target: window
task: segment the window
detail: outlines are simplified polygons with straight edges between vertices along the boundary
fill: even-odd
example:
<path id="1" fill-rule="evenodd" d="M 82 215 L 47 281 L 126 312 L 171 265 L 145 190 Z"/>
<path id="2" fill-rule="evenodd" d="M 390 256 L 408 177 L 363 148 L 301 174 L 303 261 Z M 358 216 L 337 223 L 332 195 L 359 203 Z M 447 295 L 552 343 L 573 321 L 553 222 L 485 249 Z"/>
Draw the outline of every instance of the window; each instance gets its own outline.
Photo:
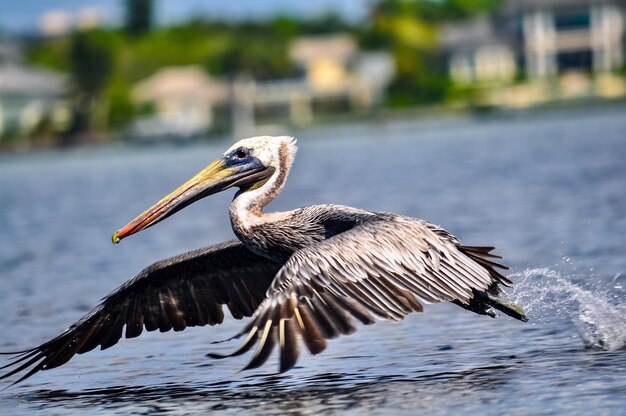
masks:
<path id="1" fill-rule="evenodd" d="M 590 11 L 587 9 L 583 10 L 579 10 L 563 12 L 555 12 L 554 17 L 554 24 L 557 31 L 573 30 L 584 29 L 589 29 L 591 24 Z"/>
<path id="2" fill-rule="evenodd" d="M 590 71 L 592 70 L 592 51 L 578 51 L 576 52 L 562 52 L 557 55 L 557 60 L 559 72 L 564 72 L 569 70 Z"/>

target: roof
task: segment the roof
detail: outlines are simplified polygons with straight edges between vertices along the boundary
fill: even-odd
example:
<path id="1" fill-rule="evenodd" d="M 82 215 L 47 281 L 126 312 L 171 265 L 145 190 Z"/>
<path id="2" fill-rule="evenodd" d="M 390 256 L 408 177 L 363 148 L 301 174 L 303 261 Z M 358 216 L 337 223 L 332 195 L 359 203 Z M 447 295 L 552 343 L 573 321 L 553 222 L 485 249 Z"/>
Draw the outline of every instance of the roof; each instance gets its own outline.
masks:
<path id="1" fill-rule="evenodd" d="M 0 39 L 0 64 L 12 63 L 16 63 L 21 61 L 22 53 L 20 46 L 16 42 L 6 39 Z"/>
<path id="2" fill-rule="evenodd" d="M 64 95 L 67 91 L 67 80 L 66 76 L 50 71 L 41 69 L 31 68 L 13 64 L 0 66 L 0 94 L 34 96 L 55 96 Z"/>
<path id="3" fill-rule="evenodd" d="M 356 53 L 357 49 L 355 40 L 349 34 L 336 34 L 334 35 L 307 37 L 302 37 L 293 41 L 290 46 L 290 55 L 293 60 L 300 63 L 305 64 L 318 59 L 330 59 L 344 61 L 350 58 Z"/>
<path id="4" fill-rule="evenodd" d="M 447 48 L 461 48 L 465 46 L 488 43 L 493 42 L 496 37 L 495 31 L 488 17 L 482 16 L 477 18 L 443 26 L 440 33 L 440 41 L 442 45 Z"/>
<path id="5" fill-rule="evenodd" d="M 211 78 L 200 66 L 192 65 L 191 66 L 171 67 L 167 67 L 160 70 L 151 76 L 137 83 L 133 89 L 133 97 L 138 101 L 152 101 L 175 96 L 186 96 L 203 98 L 215 102 L 223 100 L 228 96 L 228 87 L 224 83 Z"/>
<path id="6" fill-rule="evenodd" d="M 511 10 L 531 8 L 541 8 L 545 9 L 548 8 L 561 7 L 580 6 L 596 4 L 617 4 L 626 5 L 626 0 L 506 0 L 502 8 L 504 10 Z"/>

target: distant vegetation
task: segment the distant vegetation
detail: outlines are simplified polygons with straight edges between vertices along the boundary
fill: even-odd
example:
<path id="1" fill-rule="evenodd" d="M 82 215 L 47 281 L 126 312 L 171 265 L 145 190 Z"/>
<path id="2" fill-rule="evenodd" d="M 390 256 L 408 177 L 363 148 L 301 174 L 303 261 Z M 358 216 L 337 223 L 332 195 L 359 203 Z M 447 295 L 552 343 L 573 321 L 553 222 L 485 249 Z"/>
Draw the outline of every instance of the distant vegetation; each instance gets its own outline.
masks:
<path id="1" fill-rule="evenodd" d="M 72 134 L 87 131 L 103 131 L 122 127 L 133 119 L 137 110 L 130 101 L 130 89 L 133 84 L 165 66 L 200 64 L 215 77 L 230 77 L 247 72 L 258 79 L 291 77 L 297 72 L 288 56 L 288 43 L 298 36 L 342 32 L 353 33 L 363 49 L 386 49 L 392 52 L 396 60 L 397 74 L 388 92 L 388 104 L 392 106 L 410 106 L 439 102 L 445 99 L 449 86 L 449 80 L 437 53 L 437 28 L 442 22 L 462 18 L 488 10 L 497 5 L 498 0 L 418 0 L 414 1 L 386 0 L 373 3 L 367 20 L 358 24 L 351 24 L 334 15 L 306 19 L 282 16 L 266 21 L 242 22 L 224 22 L 196 20 L 170 27 L 152 28 L 152 3 L 148 0 L 128 0 L 126 25 L 122 28 L 106 28 L 74 33 L 65 37 L 37 40 L 32 43 L 28 52 L 28 62 L 69 73 L 72 81 L 73 119 L 70 130 Z"/>

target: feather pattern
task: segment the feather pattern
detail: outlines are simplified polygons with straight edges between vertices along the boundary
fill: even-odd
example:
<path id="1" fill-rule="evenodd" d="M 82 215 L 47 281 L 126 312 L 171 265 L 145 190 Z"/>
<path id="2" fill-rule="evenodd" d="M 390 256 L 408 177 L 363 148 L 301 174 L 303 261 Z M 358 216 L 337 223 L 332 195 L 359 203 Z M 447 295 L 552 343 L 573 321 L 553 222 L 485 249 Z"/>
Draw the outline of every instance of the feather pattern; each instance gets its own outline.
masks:
<path id="1" fill-rule="evenodd" d="M 75 354 L 81 354 L 100 346 L 102 350 L 113 346 L 122 338 L 124 325 L 126 338 L 133 338 L 140 335 L 144 326 L 147 331 L 183 331 L 186 327 L 220 324 L 223 319 L 222 305 L 227 305 L 235 318 L 250 316 L 265 297 L 265 293 L 281 264 L 253 253 L 239 242 L 233 241 L 180 255 L 153 264 L 104 298 L 100 304 L 54 339 L 28 350 L 8 354 L 15 355 L 15 360 L 0 368 L 12 370 L 0 376 L 2 380 L 30 367 L 29 376 L 38 371 L 57 367 L 65 363 Z"/>
<path id="2" fill-rule="evenodd" d="M 490 248 L 464 248 L 454 237 L 438 227 L 420 220 L 388 213 L 370 213 L 358 220 L 353 228 L 295 251 L 278 272 L 268 291 L 267 296 L 254 314 L 252 320 L 238 336 L 248 335 L 243 345 L 249 349 L 251 340 L 257 341 L 257 347 L 247 368 L 257 368 L 268 358 L 273 347 L 279 343 L 280 372 L 290 369 L 297 362 L 291 351 L 297 350 L 300 339 L 313 355 L 326 349 L 326 340 L 355 332 L 353 317 L 365 324 L 374 323 L 373 316 L 392 321 L 399 321 L 409 313 L 423 311 L 422 303 L 455 301 L 468 306 L 476 291 L 484 291 L 496 282 L 508 284 L 508 280 L 491 268 L 504 266 L 491 261 L 479 262 L 489 255 Z M 284 327 L 289 324 L 299 336 L 285 337 Z M 332 206 L 333 215 L 339 217 L 340 207 Z M 342 214 L 349 218 L 356 213 L 347 209 Z M 329 206 L 317 206 L 308 209 L 325 210 Z"/>

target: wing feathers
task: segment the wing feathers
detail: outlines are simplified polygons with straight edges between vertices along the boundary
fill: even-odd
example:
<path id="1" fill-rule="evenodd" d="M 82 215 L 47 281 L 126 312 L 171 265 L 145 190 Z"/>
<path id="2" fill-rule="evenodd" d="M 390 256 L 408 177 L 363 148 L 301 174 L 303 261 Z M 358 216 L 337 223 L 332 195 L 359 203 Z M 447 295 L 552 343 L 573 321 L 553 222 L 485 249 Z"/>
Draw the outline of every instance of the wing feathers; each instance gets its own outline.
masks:
<path id="1" fill-rule="evenodd" d="M 122 319 L 121 315 L 117 314 L 118 315 L 110 315 L 105 319 L 105 323 L 100 331 L 104 335 L 100 343 L 102 350 L 106 349 L 116 344 L 120 338 L 121 338 L 124 324 L 124 320 Z"/>
<path id="2" fill-rule="evenodd" d="M 461 246 L 455 238 L 439 227 L 415 219 L 389 214 L 378 214 L 349 230 L 295 252 L 284 265 L 257 256 L 235 241 L 190 253 L 154 264 L 110 294 L 97 307 L 59 336 L 35 348 L 17 353 L 2 369 L 10 369 L 0 380 L 28 370 L 17 382 L 37 372 L 64 364 L 75 354 L 90 351 L 99 345 L 103 350 L 116 344 L 124 333 L 127 338 L 138 337 L 143 330 L 180 331 L 189 326 L 216 325 L 224 320 L 223 304 L 227 306 L 234 318 L 254 317 L 240 334 L 247 336 L 238 349 L 229 355 L 209 354 L 213 358 L 241 355 L 256 347 L 246 369 L 260 367 L 278 344 L 279 352 L 279 371 L 287 371 L 297 363 L 301 341 L 313 355 L 326 349 L 328 339 L 356 331 L 354 319 L 366 324 L 375 323 L 375 317 L 397 322 L 410 313 L 423 311 L 423 303 L 451 301 L 468 306 L 474 295 L 497 283 L 511 285 L 511 281 L 497 271 L 507 267 L 493 260 L 501 257 L 491 254 L 493 247 Z"/>
<path id="3" fill-rule="evenodd" d="M 348 297 L 344 296 L 339 296 L 335 298 L 338 304 L 342 307 L 348 312 L 362 323 L 367 325 L 372 324 L 375 322 L 374 318 L 362 304 Z"/>
<path id="4" fill-rule="evenodd" d="M 126 327 L 125 338 L 134 338 L 139 336 L 143 332 L 144 320 L 144 315 L 139 311 L 137 303 L 138 303 L 136 298 L 130 301 L 130 306 L 128 310 L 126 321 Z"/>
<path id="5" fill-rule="evenodd" d="M 87 320 L 82 331 L 77 331 L 72 328 L 69 332 L 73 332 L 76 337 L 80 337 L 82 340 L 82 344 L 78 351 L 79 354 L 85 353 L 94 349 L 101 343 L 101 331 L 102 327 L 100 321 L 104 318 L 91 318 Z M 45 348 L 39 347 L 42 351 L 45 349 L 50 351 L 54 350 L 54 348 L 51 341 Z"/>
<path id="6" fill-rule="evenodd" d="M 267 359 L 271 353 L 273 348 L 275 344 L 275 338 L 276 326 L 274 325 L 272 320 L 267 320 L 264 328 L 261 335 L 258 347 L 252 359 L 249 363 L 244 369 L 251 369 L 256 368 L 263 364 Z"/>
<path id="7" fill-rule="evenodd" d="M 255 313 L 252 322 L 245 328 L 248 336 L 236 354 L 252 348 L 251 343 L 259 341 L 254 354 L 246 368 L 256 368 L 266 361 L 275 345 L 279 346 L 279 370 L 283 372 L 294 366 L 298 356 L 298 345 L 301 341 L 313 355 L 326 349 L 326 340 L 355 331 L 354 318 L 365 324 L 375 323 L 374 316 L 393 321 L 400 321 L 409 313 L 423 311 L 422 302 L 454 301 L 468 305 L 476 291 L 484 291 L 495 282 L 508 283 L 507 279 L 493 269 L 504 266 L 491 260 L 498 257 L 491 254 L 492 247 L 460 246 L 455 238 L 440 228 L 422 221 L 389 214 L 382 214 L 340 234 L 295 252 L 279 271 L 264 300 Z"/>
<path id="8" fill-rule="evenodd" d="M 183 331 L 186 327 L 222 323 L 224 316 L 222 305 L 227 304 L 234 317 L 251 316 L 262 300 L 281 264 L 256 255 L 247 249 L 239 242 L 229 242 L 185 254 L 153 264 L 103 299 L 102 303 L 57 337 L 19 355 L 3 368 L 12 370 L 0 376 L 2 380 L 31 368 L 18 382 L 39 371 L 62 365 L 77 353 L 85 353 L 99 346 L 104 349 L 114 346 L 124 335 L 130 339 L 139 336 L 144 328 L 148 331 Z M 265 349 L 258 359 L 266 359 Z M 250 347 L 257 340 L 253 336 L 250 340 Z M 267 344 L 270 351 L 273 344 Z"/>
<path id="9" fill-rule="evenodd" d="M 311 354 L 315 355 L 326 349 L 326 341 L 319 327 L 313 318 L 309 307 L 305 304 L 301 304 L 294 309 L 294 314 L 299 317 L 300 331 L 304 342 Z"/>
<path id="10" fill-rule="evenodd" d="M 281 373 L 286 371 L 293 367 L 296 363 L 299 355 L 299 346 L 297 338 L 297 333 L 295 328 L 295 324 L 294 320 L 282 318 L 279 323 L 279 334 L 280 356 L 280 365 L 279 369 Z"/>

